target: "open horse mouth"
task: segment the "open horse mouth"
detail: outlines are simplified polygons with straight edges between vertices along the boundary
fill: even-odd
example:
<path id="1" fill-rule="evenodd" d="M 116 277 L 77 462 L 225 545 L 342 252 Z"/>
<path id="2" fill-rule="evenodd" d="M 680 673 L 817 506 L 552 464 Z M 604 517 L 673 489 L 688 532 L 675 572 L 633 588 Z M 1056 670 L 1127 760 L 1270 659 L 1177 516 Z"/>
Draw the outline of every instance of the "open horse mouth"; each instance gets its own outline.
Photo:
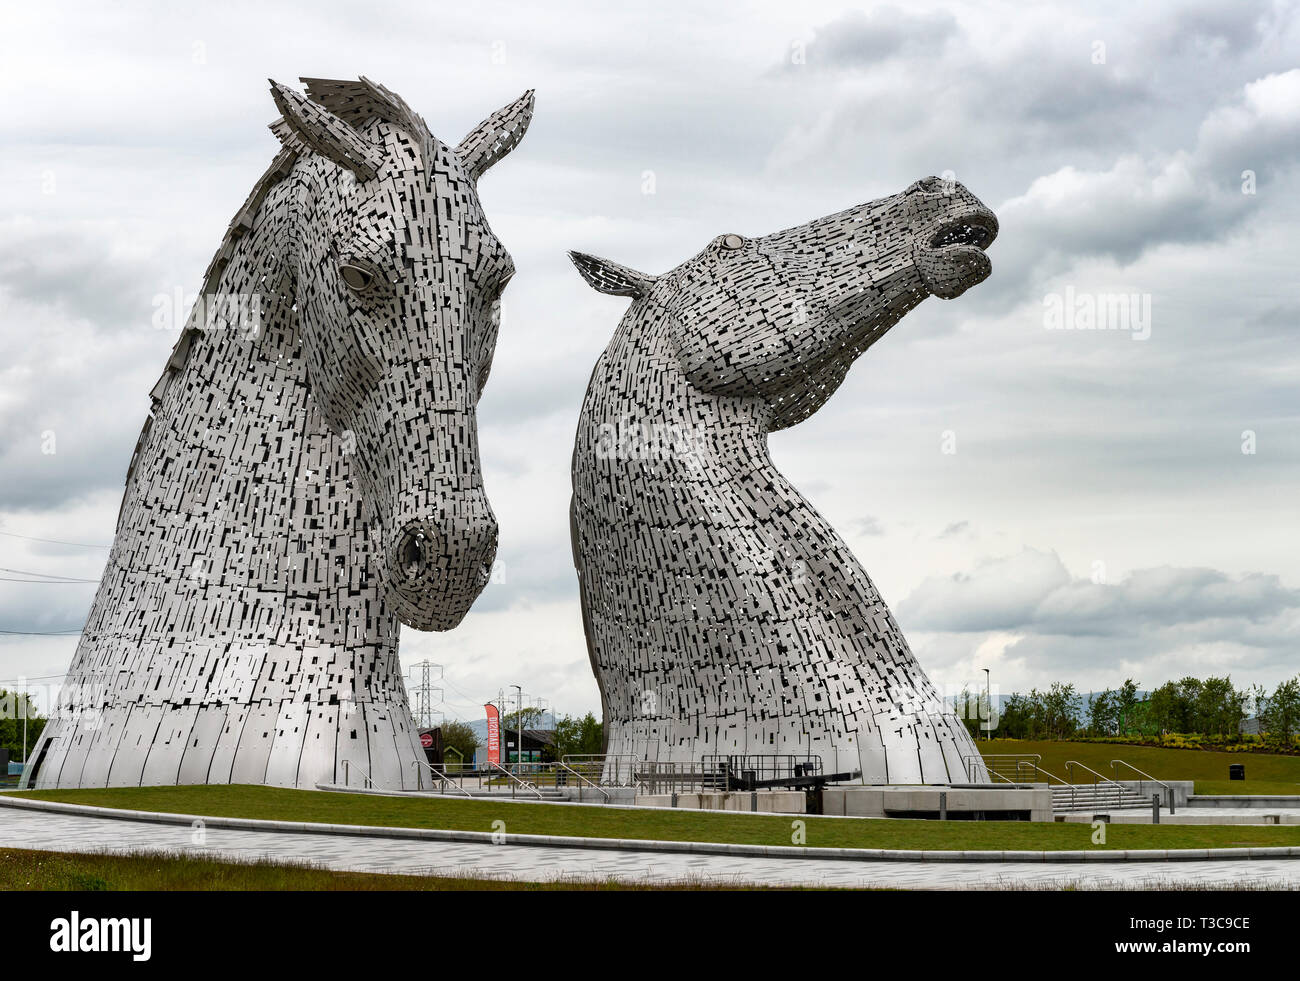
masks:
<path id="1" fill-rule="evenodd" d="M 930 249 L 943 249 L 955 247 L 972 247 L 982 251 L 988 247 L 997 235 L 997 227 L 995 222 L 990 222 L 986 216 L 976 213 L 963 216 L 946 223 L 931 237 L 929 244 Z"/>
<path id="2" fill-rule="evenodd" d="M 934 295 L 947 299 L 955 298 L 972 286 L 984 280 L 991 272 L 991 263 L 985 251 L 997 236 L 999 223 L 993 213 L 984 207 L 968 205 L 943 218 L 936 229 L 921 239 L 922 245 L 916 256 L 924 281 Z"/>

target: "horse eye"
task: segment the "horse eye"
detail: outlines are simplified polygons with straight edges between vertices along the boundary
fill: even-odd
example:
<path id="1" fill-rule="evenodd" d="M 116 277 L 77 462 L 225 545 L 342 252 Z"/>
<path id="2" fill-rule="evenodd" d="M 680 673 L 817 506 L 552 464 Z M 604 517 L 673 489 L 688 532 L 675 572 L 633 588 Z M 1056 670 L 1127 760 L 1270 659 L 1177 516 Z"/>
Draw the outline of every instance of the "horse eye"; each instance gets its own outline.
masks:
<path id="1" fill-rule="evenodd" d="M 375 277 L 370 271 L 354 265 L 342 264 L 339 268 L 339 272 L 347 287 L 355 292 L 365 291 L 374 281 Z"/>
<path id="2" fill-rule="evenodd" d="M 738 250 L 744 247 L 745 241 L 740 235 L 734 234 L 729 234 L 724 236 L 721 243 L 724 248 L 730 250 Z"/>

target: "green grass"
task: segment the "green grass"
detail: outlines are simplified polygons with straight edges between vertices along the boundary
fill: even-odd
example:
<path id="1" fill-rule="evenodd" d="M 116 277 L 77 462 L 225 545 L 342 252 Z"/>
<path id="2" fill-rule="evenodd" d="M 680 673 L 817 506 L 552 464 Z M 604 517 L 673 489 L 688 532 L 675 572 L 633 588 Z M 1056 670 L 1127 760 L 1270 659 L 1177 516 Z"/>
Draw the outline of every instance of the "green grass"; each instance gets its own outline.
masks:
<path id="1" fill-rule="evenodd" d="M 1195 780 L 1197 793 L 1222 794 L 1300 794 L 1300 756 L 1262 753 L 1245 753 L 1062 741 L 980 740 L 979 747 L 981 754 L 1042 754 L 1041 767 L 1064 779 L 1070 779 L 1064 763 L 1073 759 L 1111 778 L 1114 774 L 1109 762 L 1119 758 L 1160 780 Z M 1228 767 L 1230 763 L 1244 764 L 1247 777 L 1245 781 L 1228 781 Z M 1075 782 L 1092 782 L 1093 776 L 1075 768 Z M 1121 779 L 1138 779 L 1137 775 L 1121 767 Z"/>
<path id="2" fill-rule="evenodd" d="M 1196 793 L 1207 795 L 1240 795 L 1244 794 L 1263 795 L 1281 795 L 1294 796 L 1300 793 L 1300 784 L 1292 782 L 1251 780 L 1245 781 L 1231 781 L 1226 780 L 1196 780 L 1195 785 Z M 1243 790 L 1243 782 L 1246 786 Z"/>
<path id="3" fill-rule="evenodd" d="M 401 798 L 250 786 L 203 786 L 26 791 L 18 796 L 111 807 L 212 816 L 225 816 L 343 824 L 492 831 L 494 821 L 503 821 L 507 833 L 783 845 L 792 845 L 793 820 L 806 822 L 807 846 L 944 850 L 1066 850 L 1099 847 L 1114 849 L 1158 849 L 1300 845 L 1300 826 L 1111 825 L 1105 846 L 1092 846 L 1089 824 L 1057 823 L 845 819 L 776 815 L 756 815 L 664 809 L 634 810 L 610 807 L 437 798 Z"/>
<path id="4" fill-rule="evenodd" d="M 523 882 L 475 878 L 417 875 L 396 875 L 335 871 L 306 864 L 284 864 L 268 860 L 237 862 L 179 853 L 160 855 L 141 853 L 121 855 L 88 855 L 17 849 L 0 849 L 0 891 L 432 891 L 574 890 L 593 891 L 659 888 L 678 889 L 724 888 L 687 882 L 663 886 L 630 886 L 610 881 Z"/>

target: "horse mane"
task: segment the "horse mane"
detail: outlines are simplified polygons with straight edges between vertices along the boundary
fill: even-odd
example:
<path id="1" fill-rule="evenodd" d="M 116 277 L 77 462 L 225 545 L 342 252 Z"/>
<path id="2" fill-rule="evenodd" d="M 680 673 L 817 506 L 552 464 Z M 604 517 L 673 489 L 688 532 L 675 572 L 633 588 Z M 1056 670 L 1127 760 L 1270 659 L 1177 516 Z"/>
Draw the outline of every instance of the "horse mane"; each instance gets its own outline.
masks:
<path id="1" fill-rule="evenodd" d="M 194 340 L 201 330 L 207 298 L 214 293 L 234 253 L 237 243 L 252 227 L 254 219 L 270 189 L 287 176 L 298 157 L 308 151 L 280 117 L 268 126 L 281 141 L 282 147 L 268 168 L 257 181 L 229 224 L 221 243 L 205 272 L 201 291 L 160 377 L 150 392 L 150 409 L 127 470 L 125 482 L 129 485 L 137 460 L 168 386 L 184 367 Z M 424 120 L 410 108 L 400 96 L 363 76 L 356 80 L 301 78 L 309 98 L 358 130 L 364 129 L 372 120 L 379 119 L 403 129 L 418 143 L 426 163 L 434 157 L 436 141 Z"/>

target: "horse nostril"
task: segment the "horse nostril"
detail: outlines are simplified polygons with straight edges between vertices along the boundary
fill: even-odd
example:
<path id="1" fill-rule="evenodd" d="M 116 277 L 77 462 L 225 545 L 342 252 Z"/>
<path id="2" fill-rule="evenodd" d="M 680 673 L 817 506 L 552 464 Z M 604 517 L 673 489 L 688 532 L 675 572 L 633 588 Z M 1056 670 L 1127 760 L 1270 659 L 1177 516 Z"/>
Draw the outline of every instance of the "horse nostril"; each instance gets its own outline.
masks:
<path id="1" fill-rule="evenodd" d="M 399 566 L 402 572 L 409 577 L 416 577 L 423 571 L 426 562 L 425 541 L 425 534 L 421 531 L 416 530 L 407 532 L 398 550 L 398 556 Z"/>

